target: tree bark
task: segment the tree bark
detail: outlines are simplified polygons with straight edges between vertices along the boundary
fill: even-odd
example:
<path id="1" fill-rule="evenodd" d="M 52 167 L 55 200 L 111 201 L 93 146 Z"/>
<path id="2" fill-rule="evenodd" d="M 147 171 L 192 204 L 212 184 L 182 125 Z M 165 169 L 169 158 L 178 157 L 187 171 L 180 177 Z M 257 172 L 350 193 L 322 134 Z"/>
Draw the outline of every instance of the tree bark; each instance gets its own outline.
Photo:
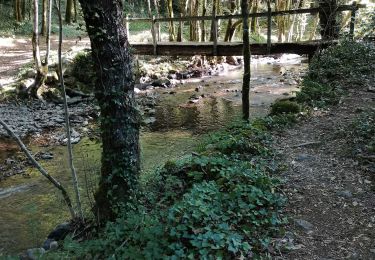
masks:
<path id="1" fill-rule="evenodd" d="M 90 38 L 92 51 L 96 72 L 98 76 L 95 89 L 95 95 L 101 110 L 102 163 L 101 174 L 98 191 L 95 195 L 96 205 L 94 209 L 96 216 L 102 221 L 115 219 L 119 212 L 120 207 L 128 206 L 135 197 L 137 188 L 140 165 L 139 158 L 140 151 L 139 144 L 139 117 L 134 94 L 134 86 L 128 40 L 123 23 L 123 9 L 121 0 L 79 0 L 82 8 L 87 30 Z"/>
<path id="2" fill-rule="evenodd" d="M 67 0 L 66 3 L 66 7 L 65 20 L 66 24 L 71 24 L 73 15 L 73 0 Z"/>
<path id="3" fill-rule="evenodd" d="M 176 37 L 175 36 L 175 32 L 174 25 L 173 21 L 170 21 L 169 24 L 169 39 L 170 41 L 174 41 Z M 174 17 L 173 8 L 173 2 L 172 0 L 168 0 L 167 6 L 168 12 L 169 17 L 172 18 Z"/>
<path id="4" fill-rule="evenodd" d="M 242 94 L 242 103 L 243 119 L 248 122 L 249 118 L 249 113 L 250 105 L 249 101 L 250 83 L 251 74 L 250 67 L 250 63 L 251 55 L 250 51 L 249 28 L 249 21 L 248 23 L 249 18 L 248 1 L 246 0 L 241 0 L 241 6 L 243 18 L 243 47 L 244 69 L 243 81 Z"/>
<path id="5" fill-rule="evenodd" d="M 47 31 L 47 18 L 48 0 L 42 0 L 42 20 L 41 33 L 44 37 L 46 35 Z"/>
<path id="6" fill-rule="evenodd" d="M 336 17 L 337 12 L 337 0 L 319 0 L 319 4 L 320 10 L 319 14 L 321 31 L 320 31 L 322 39 L 324 40 L 337 39 L 338 37 L 338 25 Z"/>

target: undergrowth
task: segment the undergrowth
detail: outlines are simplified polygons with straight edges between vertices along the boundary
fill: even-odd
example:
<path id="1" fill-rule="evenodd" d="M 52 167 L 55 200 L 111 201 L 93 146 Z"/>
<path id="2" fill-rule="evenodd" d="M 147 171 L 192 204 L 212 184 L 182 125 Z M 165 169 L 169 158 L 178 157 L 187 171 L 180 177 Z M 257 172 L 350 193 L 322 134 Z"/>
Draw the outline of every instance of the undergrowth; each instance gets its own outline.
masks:
<path id="1" fill-rule="evenodd" d="M 359 42 L 344 41 L 336 45 L 322 51 L 312 59 L 307 75 L 303 82 L 301 91 L 297 93 L 296 101 L 308 106 L 321 108 L 332 105 L 336 105 L 345 94 L 347 89 L 363 88 L 364 85 L 369 84 L 375 80 L 375 74 L 373 73 L 375 69 L 375 64 L 373 61 L 375 58 L 375 48 L 374 44 Z"/>
<path id="2" fill-rule="evenodd" d="M 124 212 L 124 216 L 113 223 L 108 223 L 106 229 L 98 238 L 79 243 L 70 239 L 65 240 L 64 249 L 58 257 L 77 258 L 145 259 L 179 259 L 183 258 L 194 259 L 232 259 L 238 257 L 253 258 L 266 257 L 271 239 L 277 234 L 280 225 L 285 222 L 280 212 L 285 199 L 277 191 L 279 182 L 273 175 L 282 168 L 277 162 L 275 153 L 270 146 L 272 140 L 267 131 L 267 126 L 260 121 L 249 124 L 238 123 L 207 137 L 197 154 L 179 160 L 168 162 L 163 168 L 155 172 L 144 184 L 141 198 L 135 211 Z"/>
<path id="3" fill-rule="evenodd" d="M 350 151 L 354 157 L 356 157 L 370 172 L 375 173 L 375 109 L 368 109 L 360 114 L 357 118 L 346 130 L 346 138 L 350 146 Z"/>

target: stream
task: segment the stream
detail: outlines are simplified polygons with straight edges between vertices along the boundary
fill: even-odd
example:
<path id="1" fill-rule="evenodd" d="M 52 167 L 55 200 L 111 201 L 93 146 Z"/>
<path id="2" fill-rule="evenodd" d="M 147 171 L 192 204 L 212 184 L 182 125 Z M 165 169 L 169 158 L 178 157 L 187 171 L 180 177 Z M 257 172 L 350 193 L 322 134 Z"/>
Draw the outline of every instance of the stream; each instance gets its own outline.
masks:
<path id="1" fill-rule="evenodd" d="M 242 69 L 226 71 L 222 75 L 202 78 L 189 81 L 172 89 L 156 89 L 151 91 L 157 92 L 160 98 L 153 113 L 151 122 L 141 131 L 142 163 L 142 174 L 141 179 L 146 177 L 157 167 L 161 166 L 168 160 L 176 159 L 192 152 L 199 143 L 201 135 L 220 128 L 241 117 L 241 103 Z M 24 173 L 12 176 L 0 181 L 0 254 L 15 254 L 29 248 L 40 247 L 48 234 L 56 225 L 65 221 L 69 218 L 68 212 L 59 193 L 33 168 L 28 168 Z M 278 98 L 290 96 L 292 92 L 298 90 L 297 81 L 307 68 L 307 64 L 301 63 L 301 59 L 295 59 L 280 63 L 253 63 L 251 68 L 252 72 L 250 101 L 251 99 L 251 117 L 267 116 L 270 105 Z M 92 195 L 100 170 L 100 143 L 84 138 L 74 146 L 75 163 L 79 176 L 81 193 L 86 206 L 85 210 L 89 212 L 93 200 Z M 40 161 L 51 174 L 62 182 L 71 192 L 70 175 L 68 168 L 66 146 L 51 146 L 43 147 L 35 146 L 30 149 L 35 153 L 40 151 L 53 153 L 53 159 Z M 12 142 L 0 140 L 0 160 L 3 161 L 11 155 L 19 153 L 16 145 Z M 197 101 L 189 102 L 194 95 Z"/>

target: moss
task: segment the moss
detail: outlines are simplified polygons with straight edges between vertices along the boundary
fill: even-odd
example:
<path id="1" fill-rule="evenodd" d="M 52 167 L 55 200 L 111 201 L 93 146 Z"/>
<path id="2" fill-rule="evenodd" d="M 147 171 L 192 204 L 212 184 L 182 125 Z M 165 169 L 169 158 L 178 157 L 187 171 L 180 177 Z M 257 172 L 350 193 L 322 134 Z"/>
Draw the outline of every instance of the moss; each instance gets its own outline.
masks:
<path id="1" fill-rule="evenodd" d="M 89 51 L 82 51 L 76 55 L 73 61 L 72 68 L 72 76 L 73 76 L 80 82 L 84 84 L 78 84 L 83 91 L 92 91 L 95 85 L 95 81 L 96 77 L 95 77 L 93 61 L 91 56 L 91 52 Z"/>
<path id="2" fill-rule="evenodd" d="M 300 105 L 295 102 L 287 100 L 276 101 L 271 107 L 271 111 L 270 113 L 271 115 L 288 114 L 296 114 L 300 112 L 301 110 Z"/>

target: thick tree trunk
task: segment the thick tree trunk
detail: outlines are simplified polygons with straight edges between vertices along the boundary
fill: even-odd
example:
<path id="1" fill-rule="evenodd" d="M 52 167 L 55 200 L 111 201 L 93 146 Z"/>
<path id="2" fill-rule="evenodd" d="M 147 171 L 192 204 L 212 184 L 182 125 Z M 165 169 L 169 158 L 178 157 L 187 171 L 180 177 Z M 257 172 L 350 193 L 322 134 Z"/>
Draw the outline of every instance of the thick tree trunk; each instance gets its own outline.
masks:
<path id="1" fill-rule="evenodd" d="M 18 22 L 22 22 L 23 18 L 22 13 L 22 5 L 21 0 L 15 0 L 14 3 L 14 17 L 17 23 Z"/>
<path id="2" fill-rule="evenodd" d="M 319 6 L 321 9 L 319 13 L 321 31 L 320 31 L 322 39 L 325 40 L 334 39 L 338 38 L 338 25 L 336 17 L 337 11 L 337 0 L 319 0 Z"/>
<path id="3" fill-rule="evenodd" d="M 96 84 L 95 94 L 101 110 L 102 163 L 101 176 L 98 190 L 95 196 L 96 204 L 95 213 L 101 221 L 106 220 L 113 220 L 116 216 L 120 207 L 129 205 L 130 201 L 135 198 L 138 180 L 138 175 L 140 166 L 139 157 L 140 150 L 139 145 L 139 117 L 136 107 L 134 92 L 134 86 L 129 49 L 129 45 L 125 29 L 123 25 L 123 9 L 121 0 L 99 0 L 95 1 L 87 0 L 80 0 L 88 33 L 91 41 L 92 54 L 98 78 Z"/>
<path id="4" fill-rule="evenodd" d="M 250 105 L 249 101 L 250 83 L 251 74 L 250 67 L 250 58 L 251 60 L 249 33 L 249 24 L 248 19 L 249 21 L 248 0 L 241 0 L 241 6 L 243 18 L 243 47 L 244 69 L 243 81 L 242 94 L 242 103 L 243 119 L 248 122 L 249 118 L 249 113 Z"/>
<path id="5" fill-rule="evenodd" d="M 66 2 L 66 6 L 65 21 L 67 24 L 71 24 L 73 15 L 73 0 L 67 0 Z"/>

